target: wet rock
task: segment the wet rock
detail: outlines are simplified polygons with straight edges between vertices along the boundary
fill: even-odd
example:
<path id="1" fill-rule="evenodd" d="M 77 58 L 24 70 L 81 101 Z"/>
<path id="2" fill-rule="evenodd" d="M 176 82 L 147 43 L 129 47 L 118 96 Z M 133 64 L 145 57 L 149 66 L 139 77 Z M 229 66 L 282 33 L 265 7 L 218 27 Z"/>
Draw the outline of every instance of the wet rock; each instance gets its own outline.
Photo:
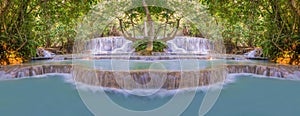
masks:
<path id="1" fill-rule="evenodd" d="M 107 71 L 98 69 L 98 70 L 83 67 L 83 66 L 64 65 L 50 64 L 43 65 L 23 65 L 5 66 L 0 69 L 0 79 L 20 78 L 25 77 L 44 74 L 49 73 L 71 73 L 75 81 L 91 85 L 98 86 L 115 88 L 132 89 L 158 89 L 162 88 L 167 89 L 173 89 L 194 87 L 201 86 L 205 86 L 210 84 L 214 84 L 225 80 L 227 73 L 249 73 L 274 77 L 283 78 L 296 79 L 300 79 L 300 67 L 295 66 L 279 65 L 265 65 L 243 64 L 233 64 L 221 66 L 217 68 L 214 68 L 196 71 L 178 71 L 156 70 L 143 70 L 121 71 Z"/>
<path id="2" fill-rule="evenodd" d="M 287 75 L 287 78 L 290 79 L 300 79 L 300 71 L 295 71 L 292 73 Z"/>
<path id="3" fill-rule="evenodd" d="M 0 80 L 6 79 L 10 79 L 14 77 L 13 76 L 9 74 L 5 74 L 7 73 L 4 71 L 0 71 Z"/>

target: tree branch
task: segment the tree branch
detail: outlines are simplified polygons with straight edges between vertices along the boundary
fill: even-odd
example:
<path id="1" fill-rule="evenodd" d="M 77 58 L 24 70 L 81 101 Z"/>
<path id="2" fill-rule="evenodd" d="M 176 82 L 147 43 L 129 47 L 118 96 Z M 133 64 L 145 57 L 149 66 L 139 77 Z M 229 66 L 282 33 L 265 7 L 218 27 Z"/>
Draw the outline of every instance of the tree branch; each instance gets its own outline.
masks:
<path id="1" fill-rule="evenodd" d="M 1 14 L 3 13 L 4 14 L 9 8 L 10 4 L 11 3 L 7 1 L 9 0 L 5 0 L 1 2 L 3 3 L 0 5 L 3 5 L 3 9 L 1 6 L 0 12 L 0 16 L 6 16 Z"/>
<path id="2" fill-rule="evenodd" d="M 14 53 L 20 50 L 20 49 L 26 45 L 27 41 L 26 36 L 25 38 L 25 42 L 23 42 L 21 46 L 18 48 L 14 50 L 11 51 L 9 49 L 8 52 L 13 53 Z M 22 39 L 22 37 L 20 31 L 18 29 L 17 25 L 15 23 L 16 29 L 16 30 L 20 38 Z"/>
<path id="3" fill-rule="evenodd" d="M 273 44 L 273 46 L 274 44 L 276 48 L 277 47 L 280 51 L 284 52 L 284 50 L 280 47 L 278 47 L 280 46 L 276 44 L 273 40 L 272 38 L 271 41 Z M 279 32 L 277 37 L 276 40 L 278 40 L 282 32 L 283 28 L 281 28 L 280 32 Z"/>
<path id="4" fill-rule="evenodd" d="M 157 36 L 160 31 L 161 28 L 165 26 L 162 24 L 158 27 L 158 28 L 155 33 L 154 39 L 158 39 L 158 37 Z"/>
<path id="5" fill-rule="evenodd" d="M 170 40 L 174 38 L 175 38 L 177 32 L 179 28 L 181 18 L 180 18 L 178 19 L 177 20 L 177 24 L 175 29 L 175 33 L 174 30 L 170 33 L 169 33 L 167 37 L 160 39 L 165 42 Z"/>
<path id="6" fill-rule="evenodd" d="M 131 41 L 135 41 L 138 39 L 131 37 L 133 36 L 128 35 L 126 31 L 124 30 L 122 22 L 122 19 L 118 18 L 120 27 L 122 33 L 125 38 Z"/>
<path id="7" fill-rule="evenodd" d="M 294 0 L 289 0 L 289 2 L 291 6 L 291 7 L 293 10 L 294 11 L 295 11 L 299 18 L 300 16 L 300 10 L 297 6 L 297 2 Z"/>

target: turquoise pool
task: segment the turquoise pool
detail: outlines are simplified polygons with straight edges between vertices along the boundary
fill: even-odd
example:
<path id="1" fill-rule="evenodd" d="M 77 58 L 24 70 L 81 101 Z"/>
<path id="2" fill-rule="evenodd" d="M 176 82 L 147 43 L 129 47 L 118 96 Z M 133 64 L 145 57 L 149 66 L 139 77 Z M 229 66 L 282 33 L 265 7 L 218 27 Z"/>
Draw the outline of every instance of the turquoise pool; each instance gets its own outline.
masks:
<path id="1" fill-rule="evenodd" d="M 220 59 L 208 60 L 188 59 L 182 59 L 162 60 L 152 60 L 154 61 L 148 60 L 132 60 L 112 59 L 91 60 L 84 60 L 78 59 L 80 60 L 66 61 L 60 64 L 66 63 L 70 63 L 71 62 L 74 64 L 78 64 L 82 66 L 85 66 L 89 68 L 94 68 L 104 70 L 130 70 L 149 69 L 153 63 L 154 64 L 159 64 L 163 65 L 166 70 L 194 70 L 205 69 L 215 67 L 219 67 L 220 65 L 227 64 L 262 64 L 267 63 L 265 64 L 270 64 L 269 62 L 265 61 L 260 61 L 244 60 L 238 61 L 240 60 L 226 60 Z"/>
<path id="2" fill-rule="evenodd" d="M 35 78 L 30 78 L 11 80 L 0 80 L 0 110 L 1 116 L 91 116 L 93 114 L 81 99 L 74 83 L 65 81 L 71 78 L 63 75 L 46 75 Z M 284 80 L 265 78 L 258 78 L 258 76 L 248 75 L 239 75 L 233 83 L 225 84 L 216 103 L 207 114 L 209 116 L 259 116 L 264 116 L 268 115 L 275 116 L 292 116 L 300 114 L 300 81 L 294 80 Z M 106 93 L 114 103 L 126 109 L 138 111 L 152 110 L 169 102 L 175 94 L 174 92 L 161 92 L 157 94 L 149 96 L 138 96 L 124 93 L 112 90 L 105 90 L 105 94 L 100 91 L 95 91 L 95 88 L 91 89 L 81 89 L 88 94 L 98 96 L 100 100 Z M 186 116 L 197 116 L 201 103 L 206 92 L 199 89 L 196 93 L 190 105 L 179 115 Z M 189 96 L 191 92 L 187 91 L 177 93 L 184 95 Z M 173 115 L 174 111 L 166 111 Z M 126 114 L 118 114 L 122 116 Z"/>

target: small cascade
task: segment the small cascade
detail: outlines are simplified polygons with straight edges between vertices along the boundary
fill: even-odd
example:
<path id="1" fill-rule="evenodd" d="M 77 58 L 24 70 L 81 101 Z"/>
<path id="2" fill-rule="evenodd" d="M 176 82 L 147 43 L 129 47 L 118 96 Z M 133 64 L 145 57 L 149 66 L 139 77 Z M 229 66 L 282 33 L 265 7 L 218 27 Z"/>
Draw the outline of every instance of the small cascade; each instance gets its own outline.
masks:
<path id="1" fill-rule="evenodd" d="M 4 71 L 0 71 L 0 80 L 6 79 L 10 79 L 14 77 L 13 76 L 9 74 L 5 74 L 7 73 Z"/>
<path id="2" fill-rule="evenodd" d="M 38 54 L 35 54 L 39 57 L 51 57 L 55 56 L 55 54 L 42 48 L 37 48 L 37 52 L 36 53 Z"/>
<path id="3" fill-rule="evenodd" d="M 36 72 L 33 70 L 31 70 L 31 75 L 34 76 L 36 75 Z"/>
<path id="4" fill-rule="evenodd" d="M 128 40 L 121 36 L 117 36 L 119 37 L 109 37 L 95 38 L 90 40 L 86 42 L 85 49 L 86 52 L 94 54 L 100 54 L 119 53 L 130 53 L 134 51 L 134 49 L 130 46 L 132 46 L 132 42 Z M 204 54 L 208 54 L 209 51 L 213 49 L 213 45 L 212 42 L 207 39 L 204 38 L 192 37 L 178 36 L 173 39 L 174 40 L 167 41 L 168 48 L 169 47 L 166 52 L 173 53 L 193 53 Z"/>
<path id="5" fill-rule="evenodd" d="M 53 65 L 45 64 L 47 65 L 26 66 L 18 68 L 12 70 L 4 69 L 0 70 L 0 80 L 3 79 L 21 78 L 26 77 L 37 75 L 41 75 L 49 73 L 71 73 L 75 81 L 90 85 L 97 86 L 114 88 L 130 90 L 137 89 L 149 90 L 154 89 L 154 90 L 163 89 L 171 89 L 190 88 L 209 85 L 217 83 L 224 82 L 226 78 L 227 73 L 248 73 L 267 76 L 281 78 L 291 79 L 295 80 L 299 80 L 300 74 L 299 67 L 282 65 L 272 65 L 250 64 L 241 64 L 219 65 L 214 68 L 210 69 L 196 70 L 188 70 L 176 71 L 168 70 L 164 68 L 157 69 L 157 67 L 149 68 L 152 70 L 100 70 L 88 67 L 81 65 Z"/>
<path id="6" fill-rule="evenodd" d="M 44 52 L 44 57 L 51 57 L 52 55 L 52 53 L 46 50 L 42 51 Z"/>
<path id="7" fill-rule="evenodd" d="M 167 71 L 155 70 L 151 71 L 147 70 L 132 71 L 126 72 L 128 71 L 104 71 L 78 67 L 73 67 L 72 75 L 76 82 L 84 83 L 89 85 L 106 87 L 113 88 L 129 90 L 138 89 L 154 90 L 163 89 L 169 89 L 192 88 L 200 86 L 204 86 L 217 83 L 224 82 L 226 77 L 227 73 L 225 69 L 212 70 L 198 71 Z"/>
<path id="8" fill-rule="evenodd" d="M 298 70 L 299 71 L 295 71 L 291 74 L 289 74 L 288 73 L 287 78 L 296 80 L 300 80 L 300 71 Z"/>
<path id="9" fill-rule="evenodd" d="M 24 72 L 18 72 L 17 74 L 17 78 L 24 77 L 25 76 Z"/>
<path id="10" fill-rule="evenodd" d="M 130 52 L 132 48 L 130 47 L 132 42 L 128 40 L 127 40 L 123 37 L 105 37 L 101 38 L 95 38 L 90 40 L 86 42 L 86 46 L 85 47 L 86 51 L 88 51 L 94 54 L 101 54 L 110 53 L 115 52 L 113 53 L 119 52 L 123 53 Z"/>
<path id="11" fill-rule="evenodd" d="M 262 49 L 261 48 L 257 48 L 249 52 L 244 54 L 245 57 L 251 57 L 249 58 L 254 57 L 258 57 L 262 56 Z"/>
<path id="12" fill-rule="evenodd" d="M 132 42 L 131 41 L 127 41 L 122 47 L 114 49 L 113 51 L 112 49 L 112 53 L 121 53 L 132 52 L 133 51 L 131 47 L 132 46 Z"/>
<path id="13" fill-rule="evenodd" d="M 212 42 L 207 39 L 203 38 L 193 37 L 190 37 L 181 36 L 174 38 L 174 39 L 167 42 L 169 47 L 168 51 L 172 53 L 193 53 L 208 54 L 209 51 L 213 49 L 213 45 Z"/>
<path id="14" fill-rule="evenodd" d="M 168 52 L 182 53 L 186 53 L 187 51 L 185 49 L 177 47 L 177 45 L 175 43 L 171 42 L 167 42 L 168 48 L 169 46 Z"/>
<path id="15" fill-rule="evenodd" d="M 255 57 L 256 53 L 256 50 L 254 50 L 250 51 L 250 52 L 245 54 L 246 57 Z"/>

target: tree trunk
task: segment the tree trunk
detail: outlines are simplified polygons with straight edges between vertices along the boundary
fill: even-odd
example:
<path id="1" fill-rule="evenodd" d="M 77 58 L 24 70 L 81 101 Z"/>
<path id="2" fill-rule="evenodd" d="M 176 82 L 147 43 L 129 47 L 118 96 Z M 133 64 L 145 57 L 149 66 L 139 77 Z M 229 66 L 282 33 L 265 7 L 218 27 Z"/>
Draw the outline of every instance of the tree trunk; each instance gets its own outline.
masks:
<path id="1" fill-rule="evenodd" d="M 146 54 L 151 54 L 153 50 L 153 46 L 154 34 L 154 24 L 152 19 L 147 5 L 145 1 L 146 0 L 143 0 L 143 6 L 145 10 L 146 14 L 147 22 L 146 20 L 145 29 L 145 34 L 147 33 L 147 36 L 146 34 L 144 38 L 144 39 L 148 39 L 146 50 L 145 52 L 149 52 Z M 147 25 L 150 26 L 149 32 L 147 29 Z"/>

